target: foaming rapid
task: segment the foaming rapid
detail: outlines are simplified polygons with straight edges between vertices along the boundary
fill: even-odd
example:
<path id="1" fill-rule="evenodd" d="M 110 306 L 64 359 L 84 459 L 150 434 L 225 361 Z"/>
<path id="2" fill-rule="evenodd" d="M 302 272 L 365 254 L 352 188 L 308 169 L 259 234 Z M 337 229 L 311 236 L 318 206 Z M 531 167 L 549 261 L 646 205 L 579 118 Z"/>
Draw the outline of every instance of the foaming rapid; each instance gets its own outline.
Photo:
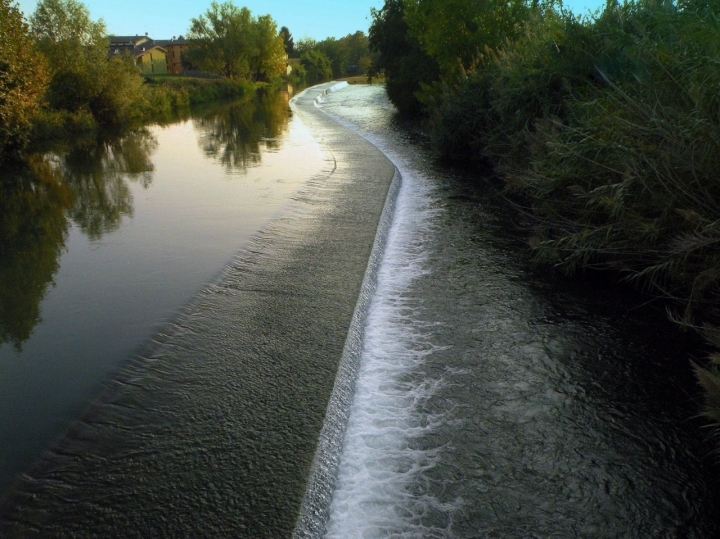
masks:
<path id="1" fill-rule="evenodd" d="M 444 383 L 441 378 L 425 376 L 419 381 L 412 375 L 422 370 L 426 358 L 440 349 L 427 338 L 428 323 L 422 321 L 423 304 L 407 293 L 414 281 L 426 272 L 426 240 L 434 212 L 430 205 L 429 183 L 400 157 L 384 146 L 383 141 L 343 118 L 332 115 L 339 122 L 361 134 L 390 156 L 400 171 L 402 182 L 395 204 L 395 210 L 386 245 L 377 273 L 377 284 L 366 317 L 354 397 L 350 410 L 325 536 L 329 538 L 364 538 L 395 536 L 413 536 L 443 533 L 423 523 L 423 515 L 438 509 L 447 514 L 449 508 L 439 508 L 437 500 L 427 492 L 417 492 L 424 473 L 435 466 L 439 455 L 446 447 L 418 448 L 412 442 L 428 435 L 439 424 L 447 419 L 442 411 L 435 413 L 427 411 L 426 403 Z"/>
<path id="2" fill-rule="evenodd" d="M 422 207 L 424 184 L 411 176 L 403 175 L 403 182 L 387 247 L 378 275 L 378 287 L 368 315 L 354 402 L 351 409 L 340 466 L 327 529 L 327 538 L 372 537 L 386 537 L 389 531 L 407 530 L 414 525 L 406 520 L 419 511 L 408 510 L 408 506 L 433 502 L 414 496 L 409 487 L 416 482 L 423 469 L 434 465 L 437 450 L 411 450 L 408 441 L 423 434 L 443 417 L 423 413 L 424 403 L 435 392 L 438 382 L 427 382 L 416 385 L 406 378 L 407 374 L 421 367 L 425 358 L 434 348 L 423 336 L 423 325 L 417 321 L 418 311 L 423 308 L 404 294 L 413 280 L 423 272 L 424 255 L 422 242 L 417 241 L 418 233 L 428 225 L 427 210 Z"/>

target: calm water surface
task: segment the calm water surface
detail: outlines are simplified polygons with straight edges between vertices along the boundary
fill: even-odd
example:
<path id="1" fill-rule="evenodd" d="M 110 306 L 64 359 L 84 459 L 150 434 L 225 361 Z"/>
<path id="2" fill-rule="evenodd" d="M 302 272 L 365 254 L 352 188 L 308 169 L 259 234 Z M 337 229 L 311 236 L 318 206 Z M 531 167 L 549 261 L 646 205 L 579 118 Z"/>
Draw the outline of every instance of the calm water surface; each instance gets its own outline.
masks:
<path id="1" fill-rule="evenodd" d="M 100 389 L 103 381 L 174 317 L 180 307 L 221 272 L 222 268 L 323 164 L 319 148 L 307 129 L 290 114 L 286 94 L 278 93 L 226 105 L 189 119 L 163 126 L 155 125 L 103 143 L 90 143 L 33 156 L 27 170 L 14 174 L 4 170 L 0 209 L 0 493 L 66 428 Z"/>

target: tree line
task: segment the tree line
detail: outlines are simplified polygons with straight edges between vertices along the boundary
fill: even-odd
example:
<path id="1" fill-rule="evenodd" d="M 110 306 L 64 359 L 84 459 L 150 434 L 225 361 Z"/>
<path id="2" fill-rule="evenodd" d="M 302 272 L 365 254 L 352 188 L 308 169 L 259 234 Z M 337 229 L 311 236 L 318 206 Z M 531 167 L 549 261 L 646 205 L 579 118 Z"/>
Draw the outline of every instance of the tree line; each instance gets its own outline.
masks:
<path id="1" fill-rule="evenodd" d="M 239 8 L 231 2 L 219 3 L 213 1 L 205 12 L 190 21 L 186 65 L 203 72 L 221 76 L 227 82 L 189 81 L 185 84 L 159 83 L 143 78 L 131 56 L 119 55 L 108 59 L 108 33 L 104 22 L 92 20 L 87 7 L 78 0 L 40 0 L 34 12 L 27 21 L 12 0 L 0 0 L 0 161 L 19 156 L 29 140 L 103 127 L 123 125 L 213 97 L 242 95 L 251 83 L 270 82 L 285 73 L 288 57 L 299 58 L 294 77 L 298 82 L 315 84 L 336 77 L 367 72 L 371 64 L 368 38 L 361 31 L 340 39 L 329 38 L 319 43 L 305 38 L 296 44 L 287 26 L 278 30 L 276 22 L 268 15 L 255 16 L 245 7 Z"/>
<path id="2" fill-rule="evenodd" d="M 528 241 L 536 261 L 570 273 L 591 269 L 606 270 L 672 302 L 680 323 L 694 325 L 720 320 L 720 159 L 720 69 L 720 0 L 610 0 L 597 12 L 580 17 L 566 10 L 560 1 L 490 0 L 386 0 L 382 9 L 372 11 L 370 46 L 379 53 L 377 66 L 386 72 L 388 96 L 402 113 L 423 115 L 437 153 L 447 159 L 477 162 L 492 166 L 506 194 L 527 222 Z M 720 372 L 716 361 L 710 369 L 697 371 L 712 403 L 710 418 L 720 423 Z M 720 330 L 706 330 L 706 336 L 720 348 Z"/>

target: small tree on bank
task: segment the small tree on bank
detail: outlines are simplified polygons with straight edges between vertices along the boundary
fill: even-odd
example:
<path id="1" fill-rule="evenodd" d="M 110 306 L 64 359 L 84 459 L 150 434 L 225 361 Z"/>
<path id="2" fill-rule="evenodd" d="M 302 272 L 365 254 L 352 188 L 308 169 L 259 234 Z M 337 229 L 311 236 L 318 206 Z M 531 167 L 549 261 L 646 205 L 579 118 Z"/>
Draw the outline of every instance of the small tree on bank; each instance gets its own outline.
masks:
<path id="1" fill-rule="evenodd" d="M 122 123 L 128 120 L 140 98 L 142 80 L 130 59 L 107 61 L 108 37 L 103 19 L 92 21 L 87 6 L 75 0 L 40 0 L 31 20 L 37 50 L 46 58 L 51 72 L 51 79 L 46 98 L 54 109 L 76 112 L 81 110 L 90 112 L 97 122 L 105 125 Z"/>
<path id="2" fill-rule="evenodd" d="M 255 49 L 250 61 L 254 80 L 264 81 L 268 81 L 280 75 L 284 70 L 287 64 L 287 56 L 285 49 L 282 35 L 278 34 L 276 22 L 269 15 L 265 15 L 257 18 L 254 24 L 254 30 L 253 34 Z"/>
<path id="3" fill-rule="evenodd" d="M 305 76 L 305 81 L 309 84 L 317 84 L 331 79 L 333 75 L 331 63 L 328 57 L 318 50 L 311 49 L 301 55 L 301 64 L 304 70 Z"/>
<path id="4" fill-rule="evenodd" d="M 89 12 L 85 5 L 75 0 L 41 0 L 38 4 L 36 10 L 31 19 L 32 29 L 35 36 L 37 50 L 46 58 L 51 71 L 51 81 L 47 99 L 54 108 L 75 111 L 86 105 L 100 90 L 103 69 L 106 62 L 107 48 L 106 29 L 103 20 L 95 22 L 90 19 Z"/>

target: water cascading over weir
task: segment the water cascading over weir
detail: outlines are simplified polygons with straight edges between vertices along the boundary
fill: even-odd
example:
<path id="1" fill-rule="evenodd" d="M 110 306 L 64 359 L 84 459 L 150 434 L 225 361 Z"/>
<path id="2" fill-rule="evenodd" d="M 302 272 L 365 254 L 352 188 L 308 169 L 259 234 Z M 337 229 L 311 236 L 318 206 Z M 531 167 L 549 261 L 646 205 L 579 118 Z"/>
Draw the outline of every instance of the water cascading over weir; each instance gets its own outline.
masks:
<path id="1" fill-rule="evenodd" d="M 314 535 L 323 525 L 352 388 L 365 314 L 400 178 L 395 166 L 368 141 L 340 125 L 314 106 L 317 99 L 338 86 L 331 83 L 309 89 L 294 100 L 293 107 L 327 150 L 325 171 L 309 181 L 284 213 L 262 230 L 215 282 L 204 289 L 163 332 L 108 384 L 106 390 L 51 450 L 10 491 L 0 505 L 0 537 L 125 537 L 222 536 L 268 538 Z"/>

